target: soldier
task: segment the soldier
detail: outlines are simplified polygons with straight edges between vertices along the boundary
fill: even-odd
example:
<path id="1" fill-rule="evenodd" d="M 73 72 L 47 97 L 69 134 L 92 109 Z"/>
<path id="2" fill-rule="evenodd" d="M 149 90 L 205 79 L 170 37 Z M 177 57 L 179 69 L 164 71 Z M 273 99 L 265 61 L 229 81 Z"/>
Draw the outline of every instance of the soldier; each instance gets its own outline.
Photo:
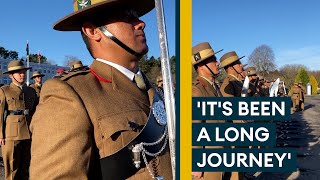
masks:
<path id="1" fill-rule="evenodd" d="M 32 68 L 28 68 L 19 60 L 14 60 L 9 62 L 7 71 L 2 74 L 8 74 L 12 81 L 11 85 L 5 85 L 0 88 L 0 129 L 2 130 L 0 134 L 0 142 L 2 149 L 2 154 L 4 165 L 6 180 L 21 179 L 28 179 L 29 177 L 31 135 L 29 129 L 29 125 L 36 106 L 36 93 L 34 89 L 25 85 L 26 74 L 26 70 Z"/>
<path id="2" fill-rule="evenodd" d="M 138 66 L 138 62 L 148 51 L 144 29 L 146 24 L 138 18 L 151 11 L 154 7 L 154 1 L 150 0 L 102 0 L 98 1 L 73 1 L 75 12 L 56 22 L 53 27 L 55 30 L 66 31 L 80 31 L 90 54 L 94 59 L 89 69 L 72 72 L 60 78 L 47 80 L 43 86 L 39 105 L 35 113 L 31 126 L 32 138 L 30 175 L 31 179 L 101 179 L 101 174 L 104 179 L 161 179 L 161 176 L 168 180 L 172 178 L 171 158 L 167 141 L 168 137 L 163 100 Z"/>
<path id="3" fill-rule="evenodd" d="M 298 85 L 300 88 L 301 89 L 302 101 L 300 101 L 300 105 L 299 106 L 302 111 L 304 111 L 304 97 L 306 93 L 306 90 L 302 84 L 301 80 L 298 84 Z"/>
<path id="4" fill-rule="evenodd" d="M 72 72 L 84 70 L 88 69 L 88 67 L 83 65 L 81 61 L 77 61 L 73 62 L 70 66 L 70 72 Z"/>
<path id="5" fill-rule="evenodd" d="M 163 92 L 163 80 L 162 75 L 158 75 L 160 76 L 157 76 L 156 80 L 157 84 L 156 82 L 158 88 L 162 90 Z"/>
<path id="6" fill-rule="evenodd" d="M 290 92 L 290 94 L 293 106 L 293 111 L 295 112 L 300 110 L 299 104 L 300 106 L 300 101 L 302 101 L 302 92 L 300 87 L 299 89 L 298 83 L 294 83 L 294 84 L 291 89 Z"/>
<path id="7" fill-rule="evenodd" d="M 246 74 L 248 77 L 250 82 L 249 83 L 249 90 L 251 90 L 247 93 L 252 94 L 252 96 L 256 97 L 260 96 L 260 90 L 258 86 L 259 80 L 258 76 L 257 75 L 256 68 L 254 67 L 248 67 L 246 70 Z"/>
<path id="8" fill-rule="evenodd" d="M 223 82 L 221 86 L 221 92 L 224 97 L 241 97 L 241 93 L 243 84 L 241 80 L 244 79 L 243 72 L 244 70 L 240 61 L 244 56 L 239 58 L 236 52 L 232 51 L 225 54 L 220 58 L 221 66 L 222 67 L 226 70 L 227 74 L 227 75 Z"/>
<path id="9" fill-rule="evenodd" d="M 42 85 L 42 77 L 46 76 L 45 75 L 40 73 L 39 71 L 34 71 L 32 77 L 30 78 L 34 80 L 34 83 L 29 86 L 32 87 L 34 89 L 35 89 L 38 99 L 40 97 L 40 93 Z"/>
<path id="10" fill-rule="evenodd" d="M 208 42 L 204 42 L 197 45 L 192 48 L 192 63 L 198 75 L 196 79 L 192 84 L 192 93 L 193 97 L 223 97 L 215 81 L 215 77 L 219 74 L 219 63 L 216 58 L 215 53 Z M 215 180 L 223 179 L 224 173 L 222 172 L 193 172 L 192 174 L 195 179 L 217 179 Z M 213 120 L 210 122 L 226 122 L 222 120 L 214 121 Z M 203 121 L 193 120 L 194 123 L 198 123 Z M 195 148 L 203 148 L 201 147 L 192 147 Z M 216 148 L 224 148 L 222 147 L 213 147 Z M 212 147 L 205 147 L 208 148 L 214 148 Z M 209 123 L 208 121 L 205 122 Z"/>

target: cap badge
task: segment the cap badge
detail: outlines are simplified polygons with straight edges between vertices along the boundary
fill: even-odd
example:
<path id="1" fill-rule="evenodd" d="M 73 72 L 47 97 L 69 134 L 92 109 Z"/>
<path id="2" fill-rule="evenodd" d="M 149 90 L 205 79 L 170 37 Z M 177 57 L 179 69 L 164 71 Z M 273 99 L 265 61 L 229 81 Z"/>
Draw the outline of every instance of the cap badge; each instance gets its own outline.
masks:
<path id="1" fill-rule="evenodd" d="M 78 8 L 80 10 L 91 5 L 91 0 L 77 0 Z"/>
<path id="2" fill-rule="evenodd" d="M 195 54 L 194 53 L 194 57 L 195 61 L 197 61 L 201 59 L 201 56 L 199 52 Z"/>

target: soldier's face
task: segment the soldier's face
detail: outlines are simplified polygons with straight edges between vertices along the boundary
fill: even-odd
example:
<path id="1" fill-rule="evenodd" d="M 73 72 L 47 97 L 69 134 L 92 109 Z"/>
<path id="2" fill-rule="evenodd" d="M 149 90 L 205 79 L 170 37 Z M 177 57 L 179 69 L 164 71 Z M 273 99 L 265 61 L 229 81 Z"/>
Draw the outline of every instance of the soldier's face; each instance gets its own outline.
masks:
<path id="1" fill-rule="evenodd" d="M 42 81 L 42 77 L 38 76 L 39 77 L 35 77 L 34 79 L 36 83 L 41 83 Z"/>
<path id="2" fill-rule="evenodd" d="M 233 67 L 237 72 L 243 74 L 241 75 L 245 76 L 246 71 L 244 70 L 242 65 L 240 61 L 237 61 L 233 66 Z"/>
<path id="3" fill-rule="evenodd" d="M 130 48 L 137 52 L 142 54 L 146 54 L 148 52 L 148 48 L 145 33 L 144 34 L 145 23 L 141 20 L 139 18 L 136 12 L 135 12 L 131 10 L 126 11 L 122 13 L 116 14 L 112 17 L 112 20 L 109 20 L 105 25 L 106 29 L 115 36 L 119 40 Z"/>
<path id="4" fill-rule="evenodd" d="M 23 84 L 25 82 L 26 76 L 25 78 L 26 72 L 26 70 L 20 70 L 10 75 L 10 77 L 12 80 L 12 82 L 19 83 L 19 84 Z"/>
<path id="5" fill-rule="evenodd" d="M 206 64 L 211 70 L 215 75 L 219 74 L 219 63 L 215 58 L 211 58 L 213 59 L 210 59 L 208 63 Z M 207 70 L 208 74 L 212 74 L 211 73 L 206 67 L 205 69 Z"/>

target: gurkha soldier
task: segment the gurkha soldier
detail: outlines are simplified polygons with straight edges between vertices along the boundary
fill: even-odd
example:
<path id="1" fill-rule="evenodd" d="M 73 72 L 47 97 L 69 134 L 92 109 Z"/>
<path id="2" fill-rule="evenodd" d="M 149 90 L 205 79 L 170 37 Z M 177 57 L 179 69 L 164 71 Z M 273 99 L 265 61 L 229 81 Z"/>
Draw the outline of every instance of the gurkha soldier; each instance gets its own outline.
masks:
<path id="1" fill-rule="evenodd" d="M 302 101 L 300 101 L 300 105 L 299 106 L 302 111 L 304 110 L 304 105 L 305 107 L 304 102 L 304 97 L 306 93 L 306 90 L 302 84 L 301 80 L 298 84 L 298 86 L 299 86 L 301 90 L 302 98 L 301 97 Z"/>
<path id="2" fill-rule="evenodd" d="M 89 180 L 125 180 L 163 179 L 168 180 L 173 179 L 170 151 L 168 143 L 168 132 L 164 104 L 162 97 L 145 75 L 139 68 L 139 61 L 148 52 L 148 48 L 145 30 L 146 24 L 139 18 L 154 9 L 155 1 L 151 0 L 84 0 L 73 1 L 74 12 L 57 21 L 52 28 L 61 31 L 75 31 L 81 35 L 86 46 L 93 59 L 89 69 L 73 71 L 59 78 L 47 80 L 43 86 L 40 97 L 40 102 L 34 115 L 30 127 L 32 134 L 30 180 L 62 179 Z"/>
<path id="3" fill-rule="evenodd" d="M 251 94 L 252 94 L 253 97 L 257 97 L 260 96 L 260 89 L 258 87 L 259 79 L 256 72 L 256 68 L 254 67 L 248 67 L 246 70 L 246 75 L 248 76 L 249 80 L 249 89 L 248 93 Z"/>
<path id="4" fill-rule="evenodd" d="M 29 129 L 30 122 L 36 106 L 36 93 L 34 89 L 25 85 L 26 70 L 32 68 L 26 68 L 22 62 L 18 60 L 13 60 L 8 65 L 8 71 L 4 72 L 4 74 L 8 74 L 12 81 L 11 85 L 5 85 L 0 88 L 0 129 L 2 130 L 0 134 L 0 141 L 2 149 L 3 163 L 4 161 L 5 176 L 6 180 L 25 179 L 29 179 L 30 152 L 31 140 L 31 135 Z"/>
<path id="5" fill-rule="evenodd" d="M 215 81 L 215 77 L 219 74 L 219 63 L 216 58 L 215 53 L 208 42 L 204 42 L 197 45 L 192 48 L 192 64 L 196 71 L 198 75 L 196 79 L 192 84 L 192 97 L 223 97 Z M 207 179 L 222 180 L 227 175 L 222 172 L 192 172 L 194 179 Z M 212 120 L 211 119 L 211 123 L 226 122 L 222 120 Z M 216 146 L 214 147 L 204 147 L 207 148 L 224 148 L 221 146 Z M 204 121 L 196 120 L 193 120 L 193 123 L 199 123 Z M 197 147 L 193 146 L 193 148 L 204 148 L 202 147 Z M 208 123 L 210 120 L 204 122 Z"/>
<path id="6" fill-rule="evenodd" d="M 81 61 L 77 61 L 73 62 L 70 66 L 70 72 L 74 72 L 78 71 L 87 70 L 88 68 L 88 66 L 84 66 Z"/>
<path id="7" fill-rule="evenodd" d="M 222 67 L 224 68 L 227 73 L 227 75 L 223 82 L 221 86 L 221 92 L 224 97 L 241 97 L 241 93 L 243 85 L 242 80 L 244 79 L 243 72 L 244 70 L 240 61 L 244 56 L 239 58 L 236 52 L 232 51 L 225 54 L 220 58 L 221 66 Z"/>
<path id="8" fill-rule="evenodd" d="M 40 93 L 42 85 L 42 77 L 46 76 L 45 75 L 40 73 L 39 71 L 34 71 L 32 77 L 30 78 L 34 80 L 34 83 L 29 86 L 32 87 L 36 92 L 38 98 L 40 97 Z"/>
<path id="9" fill-rule="evenodd" d="M 295 112 L 300 110 L 299 104 L 300 106 L 300 101 L 302 101 L 302 93 L 301 89 L 298 85 L 298 83 L 294 83 L 294 84 L 291 89 L 290 92 L 290 94 L 293 106 L 293 111 Z"/>
<path id="10" fill-rule="evenodd" d="M 223 97 L 216 82 L 215 78 L 219 73 L 219 63 L 216 58 L 214 50 L 211 47 L 209 43 L 205 42 L 197 45 L 192 48 L 192 63 L 198 75 L 196 79 L 192 85 L 192 93 L 193 97 Z M 236 172 L 192 172 L 194 179 L 220 180 L 237 180 L 242 178 L 242 173 Z M 205 123 L 225 123 L 225 120 L 206 120 Z M 222 146 L 206 146 L 205 148 L 225 148 Z M 194 123 L 203 122 L 198 120 L 193 120 Z M 204 147 L 193 147 L 194 148 L 202 148 Z"/>
<path id="11" fill-rule="evenodd" d="M 162 75 L 158 75 L 160 76 L 157 76 L 156 80 L 156 84 L 158 88 L 162 91 L 163 91 L 163 80 Z"/>

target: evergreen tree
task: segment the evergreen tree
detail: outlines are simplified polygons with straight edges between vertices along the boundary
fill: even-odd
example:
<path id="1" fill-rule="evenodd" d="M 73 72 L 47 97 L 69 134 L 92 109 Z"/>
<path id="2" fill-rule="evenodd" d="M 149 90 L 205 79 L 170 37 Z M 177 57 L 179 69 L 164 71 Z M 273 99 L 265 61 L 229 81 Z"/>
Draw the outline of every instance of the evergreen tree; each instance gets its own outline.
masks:
<path id="1" fill-rule="evenodd" d="M 309 78 L 312 89 L 312 94 L 317 94 L 318 84 L 318 83 L 316 79 L 312 74 Z"/>
<path id="2" fill-rule="evenodd" d="M 304 68 L 300 68 L 298 72 L 298 73 L 295 78 L 295 82 L 302 82 L 302 85 L 305 86 L 306 86 L 306 85 L 309 81 L 309 76 L 307 72 Z"/>

